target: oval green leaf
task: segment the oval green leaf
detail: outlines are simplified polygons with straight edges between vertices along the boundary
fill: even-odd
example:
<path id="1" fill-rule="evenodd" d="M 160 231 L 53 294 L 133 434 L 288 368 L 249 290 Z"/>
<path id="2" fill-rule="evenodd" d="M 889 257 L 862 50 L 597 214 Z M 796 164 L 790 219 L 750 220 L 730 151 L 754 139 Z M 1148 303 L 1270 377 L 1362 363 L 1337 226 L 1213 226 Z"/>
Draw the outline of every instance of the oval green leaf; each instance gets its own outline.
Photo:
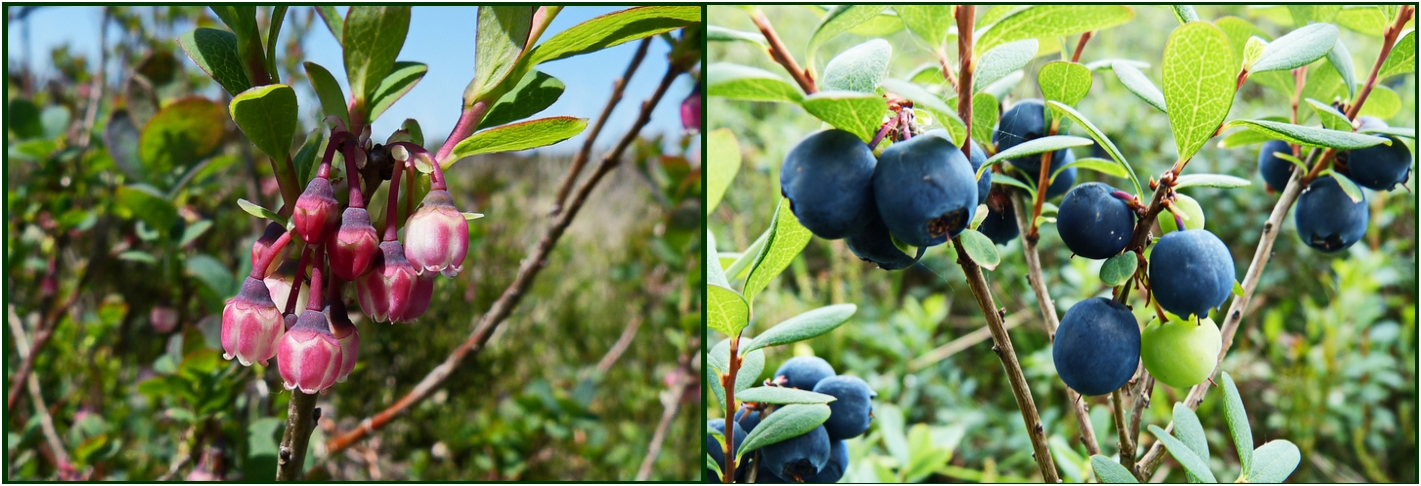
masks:
<path id="1" fill-rule="evenodd" d="M 950 30 L 955 27 L 955 20 L 953 14 L 953 5 L 897 5 L 894 9 L 907 29 L 911 32 L 931 50 L 937 52 L 943 49 Z"/>
<path id="2" fill-rule="evenodd" d="M 1210 457 L 1205 431 L 1195 412 L 1180 402 L 1175 402 L 1173 412 L 1173 434 L 1202 460 L 1207 463 Z"/>
<path id="3" fill-rule="evenodd" d="M 410 6 L 383 6 L 357 5 L 350 7 L 343 25 L 343 59 L 351 92 L 357 106 L 366 107 L 374 91 L 390 72 L 406 38 L 410 20 Z"/>
<path id="4" fill-rule="evenodd" d="M 822 89 L 850 91 L 865 93 L 873 93 L 885 76 L 892 53 L 892 46 L 884 39 L 873 39 L 849 49 L 831 59 L 825 67 L 822 78 Z"/>
<path id="5" fill-rule="evenodd" d="M 533 28 L 534 17 L 537 7 L 531 6 L 509 6 L 486 5 L 478 7 L 475 49 L 475 74 L 465 92 L 465 104 L 470 105 L 492 92 L 497 91 L 518 64 Z"/>
<path id="6" fill-rule="evenodd" d="M 1006 150 L 999 152 L 991 157 L 979 168 L 978 175 L 986 168 L 1003 160 L 1018 158 L 1024 156 L 1056 151 L 1063 148 L 1080 147 L 1092 145 L 1094 142 L 1090 139 L 1082 137 L 1067 135 L 1055 135 L 1035 139 L 1021 143 Z"/>
<path id="7" fill-rule="evenodd" d="M 973 74 L 973 91 L 977 92 L 1027 65 L 1037 54 L 1039 50 L 1039 43 L 1036 39 L 1032 38 L 1003 44 L 985 52 L 981 57 Z"/>
<path id="8" fill-rule="evenodd" d="M 1251 184 L 1249 180 L 1227 175 L 1215 174 L 1189 174 L 1178 177 L 1175 188 L 1198 187 L 1230 188 L 1245 187 Z"/>
<path id="9" fill-rule="evenodd" d="M 1150 425 L 1148 430 L 1163 443 L 1167 451 L 1184 467 L 1185 471 L 1199 478 L 1207 483 L 1216 483 L 1217 481 L 1210 470 L 1206 462 L 1200 458 L 1186 445 L 1167 433 L 1157 425 Z"/>
<path id="10" fill-rule="evenodd" d="M 976 46 L 977 53 L 985 52 L 999 45 L 1018 40 L 1033 38 L 1037 39 L 1069 35 L 1099 30 L 1123 24 L 1134 18 L 1134 12 L 1130 7 L 1120 6 L 1086 5 L 1037 5 L 1013 12 L 987 28 L 984 32 L 979 31 Z"/>
<path id="11" fill-rule="evenodd" d="M 741 154 L 737 139 L 729 128 L 721 128 L 710 132 L 707 137 L 707 176 L 706 215 L 711 214 L 718 205 L 727 189 L 738 173 L 741 166 Z"/>
<path id="12" fill-rule="evenodd" d="M 304 65 L 311 84 L 318 96 L 324 115 L 329 116 L 334 115 L 339 117 L 342 122 L 349 126 L 349 114 L 345 95 L 337 81 L 327 69 L 313 62 L 305 62 Z"/>
<path id="13" fill-rule="evenodd" d="M 231 115 L 237 125 L 257 147 L 274 160 L 284 163 L 290 156 L 290 148 L 297 125 L 298 107 L 296 94 L 290 86 L 274 84 L 252 88 L 234 97 L 230 104 Z"/>
<path id="14" fill-rule="evenodd" d="M 496 102 L 481 122 L 481 126 L 490 127 L 502 125 L 524 119 L 541 112 L 558 100 L 565 90 L 565 84 L 557 78 L 543 72 L 535 70 L 524 76 L 522 80 Z"/>
<path id="15" fill-rule="evenodd" d="M 172 103 L 157 113 L 144 128 L 139 141 L 139 155 L 150 177 L 159 177 L 176 167 L 185 167 L 197 162 L 211 154 L 221 143 L 225 127 L 226 112 L 221 105 L 205 98 L 189 97 Z"/>
<path id="16" fill-rule="evenodd" d="M 1170 36 L 1165 48 L 1163 63 L 1163 92 L 1166 106 L 1177 107 L 1168 113 L 1180 160 L 1188 160 L 1210 139 L 1228 114 L 1234 97 L 1237 66 L 1227 37 L 1217 26 L 1202 22 L 1197 22 L 1178 27 Z"/>
<path id="17" fill-rule="evenodd" d="M 973 95 L 972 130 L 972 139 L 976 141 L 979 147 L 991 146 L 992 137 L 999 118 L 999 103 L 997 98 L 989 93 L 980 92 Z"/>
<path id="18" fill-rule="evenodd" d="M 1095 472 L 1099 483 L 1124 484 L 1138 484 L 1138 480 L 1126 469 L 1118 463 L 1104 456 L 1098 454 L 1091 456 L 1090 461 L 1092 468 Z"/>
<path id="19" fill-rule="evenodd" d="M 1283 483 L 1296 469 L 1301 459 L 1301 453 L 1297 446 L 1286 440 L 1273 440 L 1259 447 L 1253 453 L 1254 461 L 1247 474 L 1246 483 Z"/>
<path id="20" fill-rule="evenodd" d="M 1070 168 L 1075 168 L 1093 171 L 1112 176 L 1122 178 L 1129 178 L 1130 176 L 1120 164 L 1110 160 L 1092 157 L 1078 159 L 1074 162 L 1063 166 L 1055 170 L 1051 175 L 1051 179 L 1054 180 L 1056 176 Z"/>
<path id="21" fill-rule="evenodd" d="M 1396 43 L 1379 72 L 1379 79 L 1395 75 L 1414 72 L 1416 61 L 1416 34 L 1414 29 L 1405 33 Z"/>
<path id="22" fill-rule="evenodd" d="M 746 42 L 758 45 L 763 48 L 768 48 L 768 44 L 763 35 L 758 33 L 745 32 L 714 25 L 708 25 L 706 32 L 706 40 L 709 42 Z"/>
<path id="23" fill-rule="evenodd" d="M 1191 5 L 1170 5 L 1173 11 L 1177 20 L 1182 24 L 1186 24 L 1190 22 L 1200 21 L 1197 13 Z"/>
<path id="24" fill-rule="evenodd" d="M 798 389 L 783 387 L 760 386 L 750 388 L 742 392 L 736 392 L 738 401 L 772 404 L 826 404 L 837 399 L 832 396 Z"/>
<path id="25" fill-rule="evenodd" d="M 1347 88 L 1349 97 L 1356 95 L 1356 82 L 1353 62 L 1350 54 L 1340 37 L 1338 37 L 1333 47 L 1326 55 L 1329 64 L 1331 64 L 1338 74 Z"/>
<path id="26" fill-rule="evenodd" d="M 774 326 L 757 336 L 744 350 L 750 351 L 767 347 L 788 344 L 806 340 L 826 334 L 846 322 L 857 311 L 857 306 L 853 304 L 840 304 L 822 307 L 808 311 L 786 320 Z"/>
<path id="27" fill-rule="evenodd" d="M 1359 115 L 1372 116 L 1384 119 L 1390 118 L 1395 115 L 1401 110 L 1402 102 L 1399 96 L 1396 92 L 1385 86 L 1375 86 L 1364 104 L 1358 112 Z"/>
<path id="28" fill-rule="evenodd" d="M 208 28 L 199 28 L 178 38 L 178 43 L 187 55 L 206 73 L 221 85 L 226 92 L 234 96 L 250 88 L 251 84 L 244 70 L 238 50 L 238 43 L 236 35 L 224 30 Z"/>
<path id="29" fill-rule="evenodd" d="M 783 407 L 766 417 L 762 421 L 746 438 L 741 447 L 736 453 L 737 462 L 748 453 L 760 448 L 802 435 L 824 423 L 829 417 L 831 412 L 826 404 L 792 404 Z"/>
<path id="30" fill-rule="evenodd" d="M 1242 466 L 1242 470 L 1248 471 L 1252 470 L 1253 439 L 1246 411 L 1237 388 L 1228 372 L 1222 372 L 1222 388 L 1225 395 L 1225 417 Z"/>
<path id="31" fill-rule="evenodd" d="M 371 123 L 390 106 L 408 92 L 420 81 L 429 68 L 422 63 L 400 61 L 395 62 L 390 73 L 381 82 L 370 99 L 370 106 L 366 122 Z M 483 126 L 493 126 L 488 123 Z"/>
<path id="32" fill-rule="evenodd" d="M 1001 257 L 996 245 L 985 235 L 975 230 L 967 229 L 958 236 L 962 247 L 973 261 L 987 270 L 992 270 L 1001 263 Z"/>
<path id="33" fill-rule="evenodd" d="M 770 224 L 771 230 L 765 244 L 757 254 L 752 264 L 742 293 L 748 302 L 753 303 L 754 297 L 762 290 L 792 262 L 809 242 L 811 233 L 800 224 L 790 208 L 790 204 L 788 198 L 782 198 L 777 205 L 776 211 Z"/>
<path id="34" fill-rule="evenodd" d="M 804 98 L 801 104 L 811 115 L 835 127 L 857 135 L 865 142 L 870 141 L 878 129 L 888 109 L 883 97 L 875 94 L 844 91 L 822 91 Z"/>
<path id="35" fill-rule="evenodd" d="M 885 5 L 836 5 L 826 13 L 811 35 L 807 50 L 807 66 L 815 66 L 814 61 L 818 47 L 830 38 L 847 31 L 876 17 L 888 6 Z"/>
<path id="36" fill-rule="evenodd" d="M 699 23 L 702 17 L 702 6 L 647 6 L 632 8 L 604 15 L 588 20 L 559 33 L 536 47 L 527 57 L 530 66 L 592 52 L 667 32 Z"/>
<path id="37" fill-rule="evenodd" d="M 1083 99 L 1089 91 L 1094 80 L 1090 70 L 1082 64 L 1066 61 L 1053 61 L 1042 67 L 1038 75 L 1038 84 L 1046 100 L 1058 101 L 1064 104 L 1073 105 Z"/>
<path id="38" fill-rule="evenodd" d="M 1313 99 L 1309 98 L 1305 100 L 1313 109 L 1318 116 L 1324 128 L 1332 130 L 1342 130 L 1351 131 L 1351 123 L 1345 115 L 1329 104 L 1323 103 Z"/>
<path id="39" fill-rule="evenodd" d="M 1125 252 L 1107 259 L 1102 265 L 1099 272 L 1099 276 L 1102 282 L 1108 286 L 1113 287 L 1123 284 L 1129 280 L 1134 274 L 1137 268 L 1138 262 L 1137 255 L 1132 252 Z"/>
<path id="40" fill-rule="evenodd" d="M 1340 150 L 1353 150 L 1390 142 L 1385 138 L 1353 133 L 1348 131 L 1335 130 L 1262 120 L 1232 120 L 1225 127 L 1245 126 L 1252 130 L 1264 133 L 1275 139 L 1280 139 L 1295 144 L 1333 148 Z"/>
<path id="41" fill-rule="evenodd" d="M 587 127 L 587 120 L 582 118 L 560 116 L 533 120 L 496 127 L 478 132 L 457 144 L 449 158 L 441 162 L 441 166 L 447 168 L 455 162 L 466 157 L 479 154 L 520 151 L 556 144 L 579 134 Z"/>
<path id="42" fill-rule="evenodd" d="M 798 87 L 780 76 L 762 69 L 729 63 L 714 63 L 707 68 L 707 95 L 749 101 L 784 102 L 799 102 L 803 96 Z"/>
<path id="43" fill-rule="evenodd" d="M 1163 93 L 1137 68 L 1128 61 L 1117 61 L 1111 65 L 1114 73 L 1126 88 L 1147 103 L 1164 113 L 1168 113 Z"/>
<path id="44" fill-rule="evenodd" d="M 1338 30 L 1334 25 L 1323 23 L 1315 23 L 1297 29 L 1269 43 L 1250 67 L 1250 73 L 1289 70 L 1309 64 L 1327 55 L 1333 49 L 1337 40 Z"/>
<path id="45" fill-rule="evenodd" d="M 1332 177 L 1338 183 L 1340 187 L 1350 200 L 1355 203 L 1363 201 L 1363 195 L 1359 187 L 1348 177 L 1336 173 L 1331 169 L 1323 170 L 1322 174 Z"/>

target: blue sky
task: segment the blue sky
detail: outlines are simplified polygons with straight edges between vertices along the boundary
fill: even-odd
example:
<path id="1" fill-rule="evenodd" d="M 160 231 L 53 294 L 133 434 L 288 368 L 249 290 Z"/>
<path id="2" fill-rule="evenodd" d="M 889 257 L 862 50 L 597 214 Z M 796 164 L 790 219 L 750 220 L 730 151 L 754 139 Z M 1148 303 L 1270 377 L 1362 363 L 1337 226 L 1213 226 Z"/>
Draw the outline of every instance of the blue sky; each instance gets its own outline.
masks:
<path id="1" fill-rule="evenodd" d="M 412 9 L 411 29 L 398 59 L 426 63 L 430 69 L 422 81 L 375 122 L 373 139 L 382 140 L 407 118 L 419 119 L 427 140 L 443 140 L 458 119 L 463 92 L 474 73 L 475 6 L 418 6 Z M 51 72 L 48 61 L 50 49 L 67 44 L 75 55 L 98 59 L 101 7 L 90 6 L 41 7 L 30 15 L 30 52 L 21 54 L 19 23 L 9 25 L 7 62 L 14 62 L 21 56 L 32 60 L 40 72 Z M 538 68 L 562 80 L 568 87 L 559 100 L 538 116 L 565 115 L 593 119 L 601 112 L 615 79 L 621 75 L 636 49 L 636 42 L 542 65 Z M 609 146 L 633 124 L 639 103 L 652 93 L 664 72 L 668 43 L 655 39 L 644 62 L 625 90 L 627 94 L 610 119 L 598 146 Z M 336 75 L 348 95 L 340 46 L 318 18 L 305 43 L 306 59 L 326 67 Z M 645 134 L 680 132 L 679 102 L 690 93 L 694 81 L 684 74 L 676 81 L 654 113 Z M 569 6 L 558 15 L 541 40 L 591 18 L 627 8 L 603 6 Z M 313 122 L 319 102 L 306 86 L 300 86 L 297 93 L 303 115 Z M 565 153 L 574 152 L 584 141 L 583 135 L 545 149 Z M 293 12 L 305 17 L 304 7 L 293 7 L 288 13 L 287 22 L 294 22 Z M 197 67 L 183 55 L 179 56 L 191 70 Z M 110 37 L 116 39 L 118 29 L 110 28 Z"/>

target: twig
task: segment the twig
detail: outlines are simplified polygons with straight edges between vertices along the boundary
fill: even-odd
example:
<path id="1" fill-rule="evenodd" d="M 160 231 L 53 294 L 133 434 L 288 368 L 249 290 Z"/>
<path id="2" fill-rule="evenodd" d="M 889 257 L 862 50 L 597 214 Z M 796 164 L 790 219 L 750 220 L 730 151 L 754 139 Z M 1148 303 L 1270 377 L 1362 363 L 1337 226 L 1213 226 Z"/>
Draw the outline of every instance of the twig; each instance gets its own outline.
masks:
<path id="1" fill-rule="evenodd" d="M 297 481 L 303 478 L 303 468 L 311 434 L 315 427 L 320 414 L 315 405 L 318 397 L 314 394 L 307 394 L 297 389 L 292 389 L 287 421 L 278 455 L 277 481 Z"/>
<path id="2" fill-rule="evenodd" d="M 984 326 L 955 339 L 910 361 L 907 365 L 908 372 L 918 372 L 971 347 L 991 337 L 991 332 L 988 327 Z M 1030 316 L 1025 312 L 1018 312 L 1004 318 L 1004 328 L 1009 331 L 1025 322 Z"/>
<path id="3" fill-rule="evenodd" d="M 580 173 L 590 156 L 595 142 L 611 113 L 623 98 L 626 85 L 637 70 L 647 51 L 652 38 L 646 38 L 639 44 L 638 49 L 621 77 L 614 82 L 612 92 L 608 101 L 598 118 L 588 133 L 586 139 L 574 158 L 571 166 L 568 171 L 563 177 L 555 196 L 553 206 L 550 214 L 555 215 L 559 212 Z"/>
<path id="4" fill-rule="evenodd" d="M 1136 454 L 1143 417 L 1144 410 L 1149 406 L 1155 381 L 1154 377 L 1142 368 L 1140 374 L 1143 378 L 1136 394 L 1132 398 L 1132 409 L 1129 422 L 1130 442 L 1133 446 L 1130 450 L 1132 457 Z M 1133 471 L 1142 479 L 1145 475 L 1143 471 Z"/>
<path id="5" fill-rule="evenodd" d="M 40 423 L 42 433 L 48 445 L 55 457 L 57 467 L 62 470 L 72 467 L 70 459 L 64 446 L 59 437 L 51 415 L 43 398 L 38 380 L 33 374 L 29 374 L 25 383 Z M 28 361 L 33 351 L 37 351 L 38 347 L 32 349 L 25 336 L 23 326 L 14 306 L 10 305 L 8 309 L 8 316 L 7 321 L 19 355 Z"/>
<path id="6" fill-rule="evenodd" d="M 606 374 L 619 357 L 623 354 L 628 347 L 635 336 L 644 319 L 640 313 L 634 316 L 612 348 L 607 352 L 599 362 L 597 366 L 597 371 L 599 375 Z"/>
<path id="7" fill-rule="evenodd" d="M 808 75 L 806 71 L 799 66 L 767 19 L 762 12 L 757 9 L 751 16 L 753 21 L 757 26 L 770 45 L 769 53 L 772 59 L 784 67 L 806 95 L 816 93 L 817 89 L 813 80 Z"/>
<path id="8" fill-rule="evenodd" d="M 1115 423 L 1118 435 L 1119 460 L 1121 465 L 1131 472 L 1138 480 L 1145 481 L 1135 467 L 1135 445 L 1130 435 L 1124 410 L 1123 395 L 1119 388 L 1110 394 L 1112 416 Z"/>
<path id="9" fill-rule="evenodd" d="M 1075 49 L 1072 54 L 1071 62 L 1079 62 L 1083 49 L 1088 41 L 1093 35 L 1093 31 L 1089 31 L 1081 34 Z"/>
<path id="10" fill-rule="evenodd" d="M 1028 267 L 1028 281 L 1036 297 L 1050 341 L 1054 343 L 1054 339 L 1059 322 L 1055 307 L 1045 283 L 1036 240 L 1023 238 L 1023 251 Z M 1066 395 L 1080 432 L 1080 439 L 1090 456 L 1100 454 L 1100 447 L 1089 414 L 1087 402 L 1074 390 L 1066 386 Z M 1018 227 L 1026 227 L 1030 224 L 1025 213 L 1024 205 L 1027 201 L 1024 192 L 1012 190 L 1013 206 Z"/>
<path id="11" fill-rule="evenodd" d="M 30 347 L 31 351 L 27 355 L 22 352 L 22 363 L 9 385 L 10 392 L 7 397 L 6 411 L 10 410 L 18 400 L 22 385 L 33 370 L 34 363 L 43 348 L 48 343 L 59 323 L 61 315 L 72 307 L 82 293 L 77 289 L 84 289 L 90 278 L 90 271 L 92 263 L 85 266 L 79 281 L 70 297 L 63 304 L 52 308 L 40 323 L 39 328 Z M 67 237 L 64 244 L 55 245 L 61 249 L 67 245 Z M 52 273 L 58 273 L 57 267 Z"/>
<path id="12" fill-rule="evenodd" d="M 642 462 L 635 479 L 637 481 L 646 481 L 650 478 L 655 461 L 664 443 L 667 432 L 678 411 L 684 395 L 688 387 L 695 381 L 688 378 L 695 372 L 691 369 L 692 357 L 691 353 L 680 357 L 680 365 L 675 372 L 676 379 L 663 396 L 662 400 L 664 408 L 663 414 L 650 442 L 647 453 Z M 700 346 L 692 346 L 693 353 L 699 354 Z"/>
<path id="13" fill-rule="evenodd" d="M 100 42 L 100 58 L 97 68 L 97 73 L 92 86 L 81 131 L 79 135 L 78 146 L 87 149 L 90 143 L 99 110 L 106 86 L 106 66 L 108 58 L 107 35 L 108 26 L 110 19 L 110 7 L 105 6 L 102 12 L 99 38 Z"/>
<path id="14" fill-rule="evenodd" d="M 960 150 L 970 161 L 971 152 L 972 96 L 972 89 L 975 66 L 973 58 L 973 36 L 975 17 L 975 5 L 959 5 L 955 10 L 958 29 L 959 73 L 957 86 L 958 102 L 957 110 L 960 118 L 968 127 Z"/>
<path id="15" fill-rule="evenodd" d="M 453 350 L 443 363 L 433 369 L 410 391 L 389 407 L 371 417 L 364 419 L 359 427 L 331 439 L 326 444 L 330 454 L 338 453 L 388 423 L 425 398 L 442 384 L 468 355 L 480 351 L 496 329 L 517 306 L 539 272 L 545 265 L 550 253 L 600 180 L 621 162 L 622 154 L 649 122 L 654 108 L 660 101 L 674 80 L 682 71 L 677 65 L 671 64 L 654 93 L 643 103 L 637 120 L 613 149 L 604 155 L 595 172 L 577 188 L 566 211 L 556 216 L 532 251 L 523 261 L 515 278 L 479 321 L 475 329 L 459 347 Z"/>
<path id="16" fill-rule="evenodd" d="M 1303 189 L 1303 175 L 1293 170 L 1293 174 L 1265 223 L 1252 260 L 1242 283 L 1243 295 L 1233 297 L 1221 328 L 1223 346 L 1216 360 L 1216 365 L 1209 378 L 1217 375 L 1223 359 L 1229 350 L 1258 283 L 1272 253 L 1272 247 L 1283 225 L 1284 219 Z M 1395 24 L 1389 28 L 1381 51 L 1365 86 L 1347 113 L 1350 118 L 1359 112 L 1365 100 L 1362 94 L 1369 93 L 1377 81 L 1378 70 L 1388 55 L 1401 26 L 1409 19 L 1414 11 L 1412 6 L 1402 6 Z M 1156 442 L 1142 458 L 1140 466 L 1147 472 L 1155 470 L 1163 462 L 1164 448 L 1162 443 Z M 1210 386 L 1207 381 L 1191 388 L 1183 403 L 1191 410 L 1197 409 Z M 1327 158 L 1325 154 L 1317 160 L 1319 165 Z M 1172 422 L 1164 429 L 1169 432 L 1173 430 Z"/>

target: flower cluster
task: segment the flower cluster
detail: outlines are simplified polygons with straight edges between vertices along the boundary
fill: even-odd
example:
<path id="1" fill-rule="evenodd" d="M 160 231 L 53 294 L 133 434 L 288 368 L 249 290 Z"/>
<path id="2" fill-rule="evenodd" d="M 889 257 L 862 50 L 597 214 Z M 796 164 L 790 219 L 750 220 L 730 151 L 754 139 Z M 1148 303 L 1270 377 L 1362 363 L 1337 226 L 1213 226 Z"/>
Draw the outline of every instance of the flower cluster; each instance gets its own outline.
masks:
<path id="1" fill-rule="evenodd" d="M 383 322 L 413 322 L 426 312 L 432 298 L 435 275 L 454 276 L 460 272 L 468 249 L 468 222 L 454 205 L 438 163 L 432 163 L 430 192 L 404 222 L 405 242 L 400 242 L 398 210 L 401 175 L 407 172 L 408 190 L 413 190 L 415 169 L 412 156 L 429 158 L 428 152 L 411 142 L 394 142 L 388 146 L 393 159 L 383 235 L 375 229 L 361 193 L 361 172 L 370 157 L 368 131 L 360 137 L 338 127 L 333 133 L 315 177 L 290 209 L 290 226 L 271 223 L 251 249 L 253 268 L 238 294 L 227 301 L 223 314 L 221 339 L 226 359 L 237 359 L 244 367 L 276 358 L 285 388 L 316 394 L 345 379 L 355 365 L 360 336 L 345 307 L 345 284 L 353 283 L 360 308 L 371 320 Z M 344 155 L 348 204 L 343 210 L 329 175 L 336 149 Z M 286 258 L 286 245 L 294 240 L 305 245 L 297 259 Z"/>

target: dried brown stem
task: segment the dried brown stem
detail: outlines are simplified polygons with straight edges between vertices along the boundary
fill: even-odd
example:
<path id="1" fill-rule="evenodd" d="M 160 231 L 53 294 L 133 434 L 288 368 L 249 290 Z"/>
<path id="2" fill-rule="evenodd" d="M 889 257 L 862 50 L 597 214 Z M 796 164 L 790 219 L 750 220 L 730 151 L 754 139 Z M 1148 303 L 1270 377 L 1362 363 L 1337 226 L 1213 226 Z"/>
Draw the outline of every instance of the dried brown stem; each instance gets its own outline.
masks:
<path id="1" fill-rule="evenodd" d="M 24 389 L 29 392 L 35 412 L 39 419 L 41 431 L 54 457 L 57 467 L 62 470 L 71 466 L 70 460 L 67 451 L 59 437 L 51 415 L 43 398 L 38 380 L 35 375 L 31 374 L 26 377 Z M 25 336 L 23 326 L 14 306 L 10 305 L 7 310 L 7 321 L 19 355 L 23 359 L 32 362 L 31 358 L 38 347 L 31 347 Z"/>
<path id="2" fill-rule="evenodd" d="M 1111 410 L 1118 435 L 1119 463 L 1139 479 L 1141 478 L 1135 467 L 1135 445 L 1129 431 L 1123 405 L 1123 394 L 1118 388 L 1110 395 Z"/>
<path id="3" fill-rule="evenodd" d="M 662 398 L 664 410 L 650 443 L 647 453 L 642 462 L 635 479 L 637 481 L 646 481 L 650 479 L 654 464 L 663 446 L 667 432 L 678 411 L 683 398 L 689 387 L 694 384 L 694 380 L 688 377 L 694 376 L 694 370 L 691 369 L 692 355 L 684 355 L 679 359 L 680 365 L 675 373 L 676 380 L 668 389 Z M 693 352 L 699 354 L 699 346 L 692 346 Z"/>
<path id="4" fill-rule="evenodd" d="M 561 209 L 583 168 L 591 156 L 593 144 L 600 134 L 611 113 L 623 98 L 625 88 L 631 77 L 637 70 L 646 53 L 653 38 L 646 38 L 641 41 L 630 63 L 622 76 L 614 82 L 612 92 L 608 101 L 595 123 L 587 133 L 587 137 L 579 151 L 575 155 L 571 166 L 561 181 L 555 196 L 551 214 L 556 215 Z"/>
<path id="5" fill-rule="evenodd" d="M 769 54 L 774 61 L 782 65 L 800 87 L 806 95 L 816 93 L 817 89 L 813 80 L 804 69 L 799 66 L 764 14 L 758 10 L 752 15 L 752 19 L 770 45 Z"/>
<path id="6" fill-rule="evenodd" d="M 320 416 L 315 407 L 317 396 L 313 394 L 307 394 L 295 388 L 290 399 L 287 421 L 278 455 L 277 481 L 300 481 L 303 477 L 303 468 L 311 434 Z"/>
<path id="7" fill-rule="evenodd" d="M 578 187 L 565 211 L 558 214 L 528 256 L 524 259 L 514 280 L 480 319 L 473 332 L 460 346 L 453 350 L 443 363 L 433 369 L 411 390 L 389 407 L 362 421 L 359 427 L 330 439 L 327 443 L 329 454 L 334 455 L 386 425 L 438 389 L 469 355 L 478 353 L 497 328 L 511 314 L 531 286 L 539 271 L 545 266 L 550 253 L 602 178 L 620 164 L 622 155 L 649 122 L 653 109 L 657 106 L 676 77 L 682 73 L 681 68 L 671 63 L 657 88 L 641 106 L 637 120 L 613 149 L 605 154 L 594 172 Z"/>

